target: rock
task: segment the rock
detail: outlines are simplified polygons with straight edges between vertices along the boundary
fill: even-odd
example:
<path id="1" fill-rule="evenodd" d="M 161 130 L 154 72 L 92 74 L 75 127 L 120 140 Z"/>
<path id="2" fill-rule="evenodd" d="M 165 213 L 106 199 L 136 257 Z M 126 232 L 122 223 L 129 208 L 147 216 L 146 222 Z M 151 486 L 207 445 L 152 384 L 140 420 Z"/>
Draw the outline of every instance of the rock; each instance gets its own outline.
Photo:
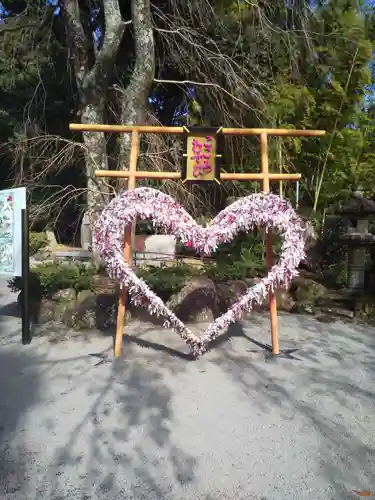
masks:
<path id="1" fill-rule="evenodd" d="M 278 311 L 291 312 L 295 307 L 295 302 L 292 297 L 290 293 L 286 290 L 281 289 L 276 292 L 276 297 L 277 309 Z M 267 298 L 261 305 L 255 305 L 253 309 L 254 311 L 269 310 L 269 303 Z"/>
<path id="2" fill-rule="evenodd" d="M 279 311 L 283 311 L 290 312 L 295 308 L 295 302 L 292 296 L 287 290 L 283 289 L 279 289 L 276 293 L 277 307 Z M 254 305 L 254 311 L 267 310 L 269 309 L 268 299 L 265 299 L 261 305 Z M 246 278 L 245 281 L 249 287 L 258 284 L 262 279 L 258 277 L 253 278 Z"/>
<path id="3" fill-rule="evenodd" d="M 55 261 L 52 257 L 54 256 L 50 253 L 47 257 L 47 255 L 43 256 L 43 258 L 40 256 L 31 256 L 30 259 L 30 269 L 35 268 L 42 265 L 51 264 L 55 262 Z M 40 261 L 39 259 L 40 257 Z"/>
<path id="4" fill-rule="evenodd" d="M 312 315 L 314 314 L 314 310 L 311 306 L 307 305 L 302 305 L 303 309 L 303 310 L 306 314 L 310 314 Z"/>
<path id="5" fill-rule="evenodd" d="M 47 230 L 46 233 L 46 237 L 48 241 L 48 245 L 51 251 L 52 250 L 57 249 L 58 245 L 55 235 L 53 231 Z"/>
<path id="6" fill-rule="evenodd" d="M 95 275 L 93 281 L 94 289 L 95 293 L 114 293 L 116 292 L 118 288 L 118 283 L 113 280 L 107 276 Z"/>
<path id="7" fill-rule="evenodd" d="M 252 278 L 245 278 L 244 281 L 246 283 L 248 287 L 251 287 L 257 284 L 261 281 L 261 278 L 259 277 L 256 277 Z"/>
<path id="8" fill-rule="evenodd" d="M 332 315 L 328 314 L 321 314 L 317 316 L 316 315 L 316 319 L 320 322 L 325 323 L 331 323 L 335 322 L 335 318 Z"/>
<path id="9" fill-rule="evenodd" d="M 145 240 L 143 253 L 137 253 L 136 257 L 138 265 L 147 266 L 152 266 L 159 267 L 164 261 L 173 260 L 176 258 L 176 238 L 171 235 L 150 235 Z"/>
<path id="10" fill-rule="evenodd" d="M 292 311 L 293 313 L 297 313 L 304 314 L 314 315 L 316 311 L 315 310 L 313 307 L 307 304 L 301 304 L 295 303 L 294 307 Z"/>
<path id="11" fill-rule="evenodd" d="M 229 309 L 248 289 L 248 285 L 245 281 L 239 280 L 230 280 L 215 284 L 216 285 L 217 298 L 220 311 L 222 313 Z"/>
<path id="12" fill-rule="evenodd" d="M 51 322 L 51 321 L 62 322 L 64 316 L 66 312 L 70 306 L 70 302 L 62 302 L 54 300 L 48 299 L 42 299 L 38 305 L 34 307 L 38 307 L 38 310 L 34 309 L 35 322 L 41 325 Z"/>
<path id="13" fill-rule="evenodd" d="M 299 303 L 307 304 L 313 304 L 319 299 L 321 299 L 327 296 L 327 288 L 323 285 L 309 278 L 298 277 L 293 280 L 289 290 L 294 300 Z"/>
<path id="14" fill-rule="evenodd" d="M 171 297 L 167 305 L 183 322 L 199 322 L 206 321 L 211 322 L 219 313 L 219 307 L 215 285 L 210 279 L 203 277 L 190 279 L 180 291 Z"/>
<path id="15" fill-rule="evenodd" d="M 266 309 L 268 308 L 268 302 L 266 299 L 263 304 L 254 304 L 252 310 L 250 314 L 253 312 L 262 312 Z M 249 288 L 256 285 L 257 284 L 261 281 L 261 277 L 255 277 L 251 278 L 245 278 L 244 281 Z"/>
<path id="16" fill-rule="evenodd" d="M 47 247 L 40 250 L 30 257 L 30 266 L 32 263 L 32 261 L 39 263 L 43 263 L 44 264 L 46 260 L 49 260 L 51 256 L 51 252 L 50 248 Z"/>
<path id="17" fill-rule="evenodd" d="M 68 301 L 72 301 L 76 299 L 77 293 L 76 295 L 76 290 L 71 288 L 67 288 L 69 289 L 63 289 L 59 290 L 52 295 L 51 299 L 55 301 L 62 301 L 60 300 Z"/>
<path id="18" fill-rule="evenodd" d="M 52 300 L 48 299 L 42 299 L 38 312 L 37 317 L 37 322 L 40 324 L 44 324 L 54 320 L 55 318 L 55 314 L 56 302 Z"/>
<path id="19" fill-rule="evenodd" d="M 349 319 L 353 319 L 354 317 L 354 311 L 349 310 L 335 307 L 331 308 L 322 307 L 321 309 L 322 313 L 338 316 Z"/>
<path id="20" fill-rule="evenodd" d="M 93 303 L 92 301 L 96 301 L 96 295 L 97 297 L 96 291 L 86 290 L 80 290 L 82 291 L 78 292 L 77 297 L 76 304 L 84 304 L 91 305 L 91 301 Z"/>
<path id="21" fill-rule="evenodd" d="M 96 293 L 86 290 L 78 293 L 77 300 L 65 312 L 62 319 L 64 323 L 73 328 L 80 329 L 95 329 L 104 330 L 114 326 L 116 323 L 118 298 L 117 294 L 105 293 Z"/>
<path id="22" fill-rule="evenodd" d="M 90 251 L 92 250 L 92 234 L 90 220 L 88 212 L 85 212 L 83 216 L 81 225 L 80 234 L 80 240 L 82 249 Z"/>
<path id="23" fill-rule="evenodd" d="M 291 312 L 293 309 L 295 305 L 295 301 L 294 301 L 292 296 L 291 295 L 288 291 L 284 289 L 281 289 L 277 291 L 276 296 L 277 307 L 279 311 Z M 268 307 L 268 304 L 265 305 Z"/>

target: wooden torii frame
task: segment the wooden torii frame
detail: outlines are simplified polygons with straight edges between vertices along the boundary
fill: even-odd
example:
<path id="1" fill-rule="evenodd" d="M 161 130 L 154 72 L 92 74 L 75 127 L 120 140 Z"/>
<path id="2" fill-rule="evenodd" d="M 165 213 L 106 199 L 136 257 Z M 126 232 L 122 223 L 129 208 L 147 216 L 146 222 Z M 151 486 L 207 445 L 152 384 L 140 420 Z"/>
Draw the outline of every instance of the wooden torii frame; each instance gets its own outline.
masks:
<path id="1" fill-rule="evenodd" d="M 137 165 L 140 147 L 140 133 L 184 135 L 187 130 L 183 127 L 145 126 L 93 124 L 70 124 L 71 131 L 114 133 L 131 133 L 131 146 L 129 170 L 97 170 L 95 173 L 97 177 L 107 177 L 128 179 L 128 189 L 136 189 L 137 179 L 172 180 L 178 180 L 182 177 L 180 172 L 157 171 L 153 172 L 143 171 L 137 171 Z M 220 130 L 223 135 L 242 136 L 260 136 L 261 173 L 222 173 L 220 177 L 222 181 L 262 181 L 262 192 L 270 192 L 270 181 L 297 181 L 301 179 L 301 174 L 269 173 L 268 136 L 311 137 L 322 137 L 326 132 L 322 130 L 263 129 L 235 128 L 224 128 Z M 126 306 L 126 289 L 122 289 L 119 301 L 114 351 L 115 357 L 120 357 L 122 353 Z M 269 305 L 271 324 L 272 353 L 276 355 L 280 354 L 278 335 L 278 323 L 276 298 L 274 294 L 269 294 Z M 124 246 L 124 258 L 128 265 L 132 265 L 132 234 L 131 227 L 127 227 L 125 231 Z M 273 266 L 273 260 L 272 236 L 269 232 L 266 236 L 266 257 L 268 269 Z"/>

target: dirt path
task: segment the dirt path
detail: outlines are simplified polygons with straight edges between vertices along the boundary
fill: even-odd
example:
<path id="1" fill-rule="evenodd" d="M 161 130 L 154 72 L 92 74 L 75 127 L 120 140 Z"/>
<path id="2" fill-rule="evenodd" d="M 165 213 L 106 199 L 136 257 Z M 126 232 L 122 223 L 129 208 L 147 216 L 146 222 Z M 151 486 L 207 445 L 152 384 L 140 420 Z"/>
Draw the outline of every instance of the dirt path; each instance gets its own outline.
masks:
<path id="1" fill-rule="evenodd" d="M 225 339 L 197 363 L 187 360 L 185 347 L 173 333 L 143 324 L 134 324 L 128 332 L 123 360 L 115 363 L 111 357 L 111 339 L 93 335 L 52 345 L 46 338 L 37 338 L 31 346 L 20 346 L 20 321 L 15 317 L 8 291 L 0 289 L 0 499 L 5 500 L 157 500 L 286 499 L 341 500 L 359 498 L 352 490 L 375 490 L 375 331 L 371 328 L 353 327 L 341 323 L 322 324 L 307 316 L 281 316 L 280 340 L 287 353 L 278 360 L 269 360 L 261 344 L 269 340 L 269 325 L 267 316 L 257 316 L 232 330 L 233 340 Z"/>

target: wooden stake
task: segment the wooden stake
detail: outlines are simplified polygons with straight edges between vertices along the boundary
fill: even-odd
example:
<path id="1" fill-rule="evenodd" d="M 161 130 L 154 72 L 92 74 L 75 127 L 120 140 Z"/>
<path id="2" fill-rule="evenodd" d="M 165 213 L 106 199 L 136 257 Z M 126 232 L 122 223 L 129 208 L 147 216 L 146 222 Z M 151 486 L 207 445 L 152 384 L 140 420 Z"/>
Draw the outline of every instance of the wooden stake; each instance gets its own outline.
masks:
<path id="1" fill-rule="evenodd" d="M 115 357 L 120 357 L 122 353 L 123 343 L 123 339 L 125 324 L 127 290 L 123 287 L 120 292 L 120 295 L 118 307 L 117 320 L 114 351 Z M 128 174 L 128 189 L 134 189 L 136 186 L 136 175 L 135 177 L 139 152 L 139 134 L 137 130 L 132 132 L 130 159 Z M 127 226 L 125 229 L 124 244 L 124 259 L 130 267 L 132 264 L 132 232 L 133 234 L 132 226 Z"/>
<path id="2" fill-rule="evenodd" d="M 271 324 L 272 354 L 279 355 L 278 325 L 277 310 L 277 304 L 275 295 L 270 293 L 269 296 L 269 305 Z M 262 133 L 260 138 L 261 146 L 261 168 L 263 176 L 263 191 L 268 193 L 270 188 L 269 177 L 268 145 L 268 138 L 266 133 Z M 273 266 L 272 233 L 266 233 L 266 257 L 268 270 Z"/>

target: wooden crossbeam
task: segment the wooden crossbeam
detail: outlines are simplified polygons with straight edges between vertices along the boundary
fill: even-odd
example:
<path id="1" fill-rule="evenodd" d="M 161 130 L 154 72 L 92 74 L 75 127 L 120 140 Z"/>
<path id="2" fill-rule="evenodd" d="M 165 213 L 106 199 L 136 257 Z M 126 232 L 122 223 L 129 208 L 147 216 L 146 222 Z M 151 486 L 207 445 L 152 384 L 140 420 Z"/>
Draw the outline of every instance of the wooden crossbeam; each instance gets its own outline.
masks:
<path id="1" fill-rule="evenodd" d="M 171 180 L 181 180 L 181 172 L 158 172 L 137 171 L 137 163 L 139 155 L 140 133 L 170 134 L 181 135 L 186 133 L 186 129 L 181 127 L 145 126 L 93 124 L 70 124 L 70 129 L 74 131 L 116 133 L 131 133 L 132 137 L 129 170 L 97 170 L 94 174 L 98 177 L 106 177 L 127 179 L 128 189 L 135 189 L 138 179 Z M 260 136 L 261 173 L 221 173 L 220 179 L 224 181 L 262 181 L 262 192 L 269 192 L 271 181 L 300 181 L 301 174 L 269 173 L 268 136 L 309 137 L 322 137 L 326 132 L 322 130 L 265 129 L 253 128 L 222 128 L 221 132 L 225 135 L 238 136 Z M 126 307 L 126 290 L 122 288 L 120 296 L 118 310 L 114 353 L 117 358 L 122 354 Z M 276 298 L 273 294 L 269 294 L 269 305 L 271 325 L 272 354 L 279 355 L 278 323 Z M 132 265 L 132 242 L 135 226 L 125 228 L 124 249 L 124 258 L 128 265 Z M 273 263 L 272 235 L 267 232 L 266 239 L 266 256 L 268 269 L 272 267 Z"/>
<path id="2" fill-rule="evenodd" d="M 70 130 L 74 131 L 95 132 L 120 133 L 131 133 L 135 131 L 141 133 L 164 134 L 182 135 L 186 133 L 186 129 L 183 127 L 146 126 L 96 124 L 85 124 L 73 123 L 69 125 Z M 221 131 L 224 135 L 241 136 L 260 136 L 264 133 L 270 136 L 310 137 L 320 137 L 326 134 L 324 130 L 308 130 L 286 129 L 251 128 L 222 128 Z"/>
<path id="3" fill-rule="evenodd" d="M 181 179 L 181 172 L 145 171 L 140 171 L 132 172 L 128 171 L 98 170 L 94 174 L 99 177 L 123 178 L 128 179 L 132 178 L 139 179 L 166 180 L 177 180 Z M 220 181 L 231 181 L 235 180 L 244 181 L 259 181 L 265 179 L 265 175 L 261 173 L 220 173 Z M 269 173 L 267 177 L 271 181 L 278 181 L 282 180 L 291 181 L 296 181 L 301 179 L 301 174 L 297 173 L 293 174 L 289 174 Z"/>

